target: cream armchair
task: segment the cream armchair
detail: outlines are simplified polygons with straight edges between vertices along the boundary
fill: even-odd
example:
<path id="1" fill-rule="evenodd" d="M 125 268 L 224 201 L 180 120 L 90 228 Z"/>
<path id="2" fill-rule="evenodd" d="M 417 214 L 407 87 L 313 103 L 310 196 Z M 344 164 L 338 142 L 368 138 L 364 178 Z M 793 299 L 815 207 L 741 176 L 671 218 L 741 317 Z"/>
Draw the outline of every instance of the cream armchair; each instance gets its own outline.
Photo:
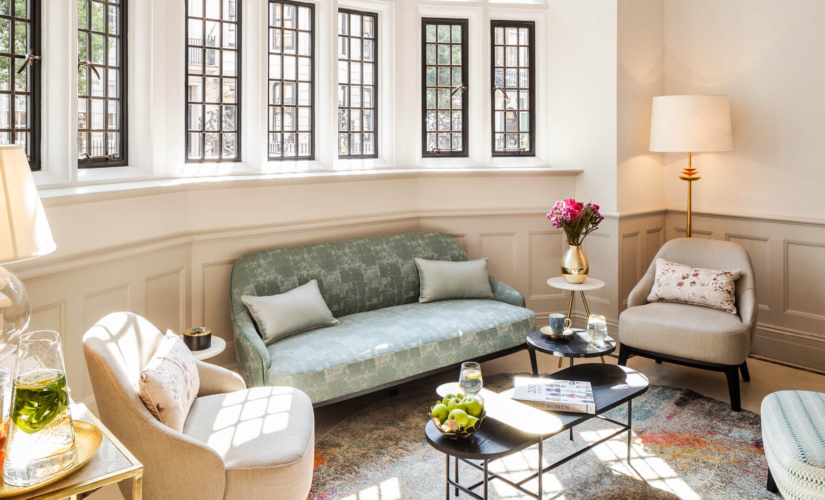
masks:
<path id="1" fill-rule="evenodd" d="M 129 313 L 114 313 L 105 317 L 84 335 L 83 348 L 101 420 L 144 465 L 144 498 L 207 500 L 273 498 L 288 500 L 306 500 L 311 486 L 314 454 L 314 420 L 311 402 L 303 392 L 289 387 L 266 387 L 247 389 L 241 377 L 226 369 L 198 361 L 200 390 L 187 418 L 182 432 L 177 432 L 160 423 L 146 409 L 137 392 L 139 375 L 158 347 L 163 337 L 160 331 L 142 317 Z M 121 483 L 121 491 L 127 499 L 131 497 L 130 485 Z"/>
<path id="2" fill-rule="evenodd" d="M 740 412 L 739 371 L 745 381 L 750 381 L 746 360 L 752 348 L 756 327 L 757 305 L 754 273 L 748 252 L 738 244 L 725 241 L 683 238 L 669 241 L 660 249 L 643 278 L 632 291 L 628 298 L 628 308 L 620 314 L 619 337 L 621 344 L 619 364 L 625 366 L 630 355 L 635 355 L 692 367 L 723 372 L 727 377 L 732 409 Z M 721 270 L 742 270 L 741 276 L 736 282 L 736 315 L 708 307 L 670 303 L 648 303 L 647 298 L 654 283 L 656 258 L 701 268 Z"/>

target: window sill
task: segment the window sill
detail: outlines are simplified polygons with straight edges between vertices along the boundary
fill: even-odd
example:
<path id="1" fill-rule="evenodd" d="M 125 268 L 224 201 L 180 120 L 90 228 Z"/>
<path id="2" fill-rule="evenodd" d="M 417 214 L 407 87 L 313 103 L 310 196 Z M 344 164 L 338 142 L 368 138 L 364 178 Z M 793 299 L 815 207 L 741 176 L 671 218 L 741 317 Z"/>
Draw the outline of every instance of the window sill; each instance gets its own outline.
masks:
<path id="1" fill-rule="evenodd" d="M 518 167 L 496 168 L 487 166 L 470 168 L 456 168 L 441 164 L 441 168 L 407 168 L 360 170 L 337 170 L 290 172 L 179 178 L 155 178 L 104 184 L 49 188 L 47 184 L 40 186 L 40 195 L 45 207 L 55 207 L 110 200 L 199 190 L 230 189 L 318 183 L 372 181 L 377 180 L 390 180 L 410 178 L 501 177 L 527 177 L 576 176 L 584 171 L 579 169 L 558 169 L 545 166 L 532 168 Z"/>

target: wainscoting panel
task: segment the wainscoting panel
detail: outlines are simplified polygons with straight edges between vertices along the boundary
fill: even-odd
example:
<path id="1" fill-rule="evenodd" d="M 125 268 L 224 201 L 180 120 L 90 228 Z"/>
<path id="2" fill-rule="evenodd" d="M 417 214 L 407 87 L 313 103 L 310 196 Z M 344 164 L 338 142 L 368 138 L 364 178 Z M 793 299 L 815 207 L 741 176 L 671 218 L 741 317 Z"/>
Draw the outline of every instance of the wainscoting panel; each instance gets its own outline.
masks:
<path id="1" fill-rule="evenodd" d="M 508 232 L 506 233 L 485 233 L 479 234 L 479 242 L 478 246 L 481 257 L 489 257 L 488 268 L 489 274 L 507 283 L 516 284 L 516 269 L 517 265 L 516 250 L 516 232 Z"/>
<path id="2" fill-rule="evenodd" d="M 559 230 L 528 232 L 528 295 L 526 296 L 528 300 L 555 299 L 563 298 L 565 294 L 559 290 L 553 288 L 546 284 L 547 279 L 560 275 L 560 261 L 567 247 L 564 232 Z"/>
<path id="3" fill-rule="evenodd" d="M 61 343 L 65 345 L 67 342 L 66 331 L 67 333 L 67 304 L 65 300 L 64 300 L 32 309 L 31 319 L 29 325 L 28 331 L 37 331 L 46 330 L 55 331 L 59 333 L 61 337 Z"/>
<path id="4" fill-rule="evenodd" d="M 231 365 L 236 362 L 231 312 L 229 307 L 230 301 L 230 281 L 234 260 L 212 262 L 201 265 L 201 271 L 204 294 L 201 295 L 203 316 L 202 325 L 209 327 L 215 335 L 224 339 L 227 343 L 226 351 L 214 358 L 214 363 L 222 365 Z"/>
<path id="5" fill-rule="evenodd" d="M 746 248 L 749 253 L 756 276 L 758 311 L 758 325 L 753 351 L 761 355 L 819 369 L 825 369 L 825 222 L 802 220 L 771 219 L 766 217 L 694 212 L 694 233 L 735 242 Z M 667 211 L 669 237 L 679 236 L 678 227 L 684 227 L 684 211 Z"/>
<path id="6" fill-rule="evenodd" d="M 636 283 L 640 279 L 641 275 L 642 266 L 641 262 L 642 258 L 642 249 L 640 232 L 635 232 L 622 235 L 622 260 L 621 258 L 622 267 L 621 271 L 623 276 L 627 278 L 622 281 L 622 295 L 625 299 L 629 295 Z M 623 298 L 623 304 L 627 302 Z"/>
<path id="7" fill-rule="evenodd" d="M 188 328 L 185 323 L 186 313 L 186 275 L 183 267 L 157 275 L 148 277 L 146 281 L 145 291 L 146 299 L 146 318 L 162 332 L 172 332 L 180 334 Z"/>

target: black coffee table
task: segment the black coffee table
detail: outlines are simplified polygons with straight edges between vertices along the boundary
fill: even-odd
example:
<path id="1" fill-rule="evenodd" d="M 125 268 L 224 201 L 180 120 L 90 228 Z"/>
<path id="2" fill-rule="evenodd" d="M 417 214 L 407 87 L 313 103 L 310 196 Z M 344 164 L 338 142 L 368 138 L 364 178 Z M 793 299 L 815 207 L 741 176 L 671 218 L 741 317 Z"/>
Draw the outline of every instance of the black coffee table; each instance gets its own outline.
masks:
<path id="1" fill-rule="evenodd" d="M 586 330 L 574 329 L 573 335 L 560 339 L 554 339 L 540 331 L 534 331 L 527 336 L 526 342 L 531 361 L 533 376 L 538 376 L 538 370 L 536 356 L 537 351 L 563 358 L 570 358 L 570 364 L 572 368 L 574 358 L 602 357 L 616 351 L 616 341 L 610 337 L 606 337 L 604 347 L 595 346 L 580 335 Z"/>
<path id="2" fill-rule="evenodd" d="M 477 500 L 486 500 L 489 480 L 499 480 L 533 498 L 542 499 L 542 475 L 553 470 L 587 451 L 624 432 L 628 432 L 628 463 L 630 463 L 632 424 L 632 400 L 648 391 L 648 379 L 642 374 L 626 367 L 609 364 L 584 364 L 562 370 L 546 377 L 561 380 L 587 381 L 591 383 L 596 404 L 596 415 L 545 411 L 536 409 L 511 399 L 512 390 L 497 394 L 485 389 L 481 391 L 487 414 L 478 432 L 466 439 L 452 440 L 444 437 L 431 420 L 425 427 L 426 438 L 432 446 L 446 455 L 446 499 L 450 499 L 450 487 L 454 488 L 457 497 L 460 491 Z M 619 430 L 604 438 L 591 444 L 521 480 L 516 482 L 488 471 L 489 461 L 500 459 L 538 443 L 538 462 L 541 467 L 543 454 L 543 441 L 592 418 L 599 418 L 618 426 Z M 483 472 L 483 480 L 474 484 L 465 486 L 459 483 L 459 461 Z M 604 413 L 624 403 L 628 405 L 628 422 L 624 423 L 605 417 Z M 459 392 L 458 383 L 441 385 L 437 390 L 439 396 Z M 522 485 L 537 478 L 538 493 L 527 490 Z M 454 478 L 450 478 L 450 457 L 454 458 Z M 479 487 L 483 488 L 481 494 L 475 492 Z"/>

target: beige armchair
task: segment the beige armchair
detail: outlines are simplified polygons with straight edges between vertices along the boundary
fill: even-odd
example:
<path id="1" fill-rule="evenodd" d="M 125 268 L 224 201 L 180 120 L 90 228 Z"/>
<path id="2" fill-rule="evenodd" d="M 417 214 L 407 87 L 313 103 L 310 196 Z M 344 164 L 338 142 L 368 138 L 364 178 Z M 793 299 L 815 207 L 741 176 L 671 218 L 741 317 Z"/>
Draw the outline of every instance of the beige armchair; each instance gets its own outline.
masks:
<path id="1" fill-rule="evenodd" d="M 751 351 L 756 328 L 757 305 L 754 273 L 748 253 L 743 247 L 732 242 L 689 238 L 670 240 L 660 249 L 643 278 L 632 291 L 628 299 L 628 307 L 619 317 L 619 340 L 621 344 L 619 365 L 626 365 L 628 358 L 633 355 L 655 359 L 658 364 L 663 361 L 703 369 L 724 372 L 728 381 L 732 410 L 740 411 L 739 371 L 745 381 L 750 381 L 746 360 Z M 696 267 L 720 270 L 742 270 L 741 276 L 736 282 L 736 315 L 709 307 L 670 303 L 648 303 L 647 298 L 654 283 L 656 258 Z"/>
<path id="2" fill-rule="evenodd" d="M 84 335 L 83 348 L 101 420 L 144 465 L 144 497 L 151 499 L 202 500 L 272 498 L 288 500 L 306 500 L 311 486 L 314 455 L 314 419 L 311 401 L 302 391 L 286 387 L 266 387 L 247 389 L 241 377 L 230 371 L 207 363 L 197 361 L 200 383 L 198 397 L 192 406 L 182 432 L 177 432 L 163 425 L 148 412 L 137 393 L 139 374 L 151 358 L 163 338 L 161 332 L 141 316 L 129 313 L 114 313 L 105 317 Z M 126 499 L 131 498 L 130 485 L 121 483 L 121 490 Z"/>

